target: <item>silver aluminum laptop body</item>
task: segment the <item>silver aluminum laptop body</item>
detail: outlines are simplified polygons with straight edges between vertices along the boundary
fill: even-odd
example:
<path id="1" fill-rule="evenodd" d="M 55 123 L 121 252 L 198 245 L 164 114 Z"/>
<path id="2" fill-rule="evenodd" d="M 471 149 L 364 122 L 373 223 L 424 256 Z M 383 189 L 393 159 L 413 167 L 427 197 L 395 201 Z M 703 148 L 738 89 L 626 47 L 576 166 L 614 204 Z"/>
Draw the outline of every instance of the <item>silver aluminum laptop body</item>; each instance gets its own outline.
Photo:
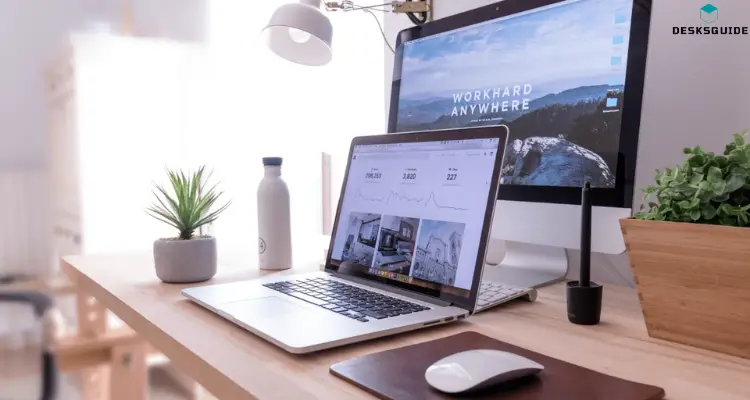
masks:
<path id="1" fill-rule="evenodd" d="M 500 126 L 360 137 L 353 140 L 324 271 L 306 274 L 270 275 L 255 280 L 183 289 L 182 294 L 192 301 L 292 353 L 305 353 L 459 320 L 474 312 L 479 293 L 484 258 L 497 195 L 502 159 L 507 140 L 507 127 Z"/>

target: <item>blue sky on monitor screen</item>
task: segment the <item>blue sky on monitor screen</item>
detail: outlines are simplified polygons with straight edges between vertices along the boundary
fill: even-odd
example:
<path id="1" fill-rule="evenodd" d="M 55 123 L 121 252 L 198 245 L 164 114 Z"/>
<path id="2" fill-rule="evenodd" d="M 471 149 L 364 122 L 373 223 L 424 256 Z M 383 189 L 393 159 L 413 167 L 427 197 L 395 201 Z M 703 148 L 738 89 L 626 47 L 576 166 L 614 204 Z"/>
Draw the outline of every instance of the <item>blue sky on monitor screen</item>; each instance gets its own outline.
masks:
<path id="1" fill-rule="evenodd" d="M 411 43 L 405 46 L 402 72 L 401 99 L 423 99 L 431 97 L 444 97 L 462 91 L 528 84 L 533 85 L 532 99 L 563 90 L 587 85 L 624 83 L 632 0 L 573 0 L 543 9 L 496 20 Z M 612 68 L 611 59 L 617 55 L 621 55 L 623 68 Z M 615 36 L 623 36 L 623 44 L 612 43 Z M 625 23 L 614 22 L 624 17 Z"/>

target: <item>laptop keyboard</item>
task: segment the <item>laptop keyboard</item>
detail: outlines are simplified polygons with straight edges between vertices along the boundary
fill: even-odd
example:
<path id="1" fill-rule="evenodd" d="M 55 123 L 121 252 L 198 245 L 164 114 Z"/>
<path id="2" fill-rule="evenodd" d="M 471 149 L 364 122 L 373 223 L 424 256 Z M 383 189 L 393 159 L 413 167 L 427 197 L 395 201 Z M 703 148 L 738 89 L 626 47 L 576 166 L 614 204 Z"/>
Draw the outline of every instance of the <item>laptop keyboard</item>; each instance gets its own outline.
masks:
<path id="1" fill-rule="evenodd" d="M 274 282 L 265 284 L 263 286 L 340 314 L 361 322 L 367 322 L 374 319 L 378 320 L 427 310 L 430 308 L 370 291 L 355 286 L 324 278 L 312 278 L 299 280 Z"/>

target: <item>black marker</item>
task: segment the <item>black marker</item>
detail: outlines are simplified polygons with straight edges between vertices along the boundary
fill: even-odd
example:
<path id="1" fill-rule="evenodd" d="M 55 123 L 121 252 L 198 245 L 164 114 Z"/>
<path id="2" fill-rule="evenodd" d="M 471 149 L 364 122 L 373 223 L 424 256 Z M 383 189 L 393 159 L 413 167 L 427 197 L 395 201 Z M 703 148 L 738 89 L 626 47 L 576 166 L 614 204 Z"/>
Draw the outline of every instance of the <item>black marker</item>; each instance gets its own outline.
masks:
<path id="1" fill-rule="evenodd" d="M 591 239 L 592 212 L 591 189 L 590 183 L 586 182 L 583 187 L 581 201 L 581 224 L 580 261 L 579 280 L 567 282 L 567 308 L 569 321 L 575 324 L 584 325 L 594 325 L 600 322 L 603 289 L 601 285 L 590 281 Z"/>

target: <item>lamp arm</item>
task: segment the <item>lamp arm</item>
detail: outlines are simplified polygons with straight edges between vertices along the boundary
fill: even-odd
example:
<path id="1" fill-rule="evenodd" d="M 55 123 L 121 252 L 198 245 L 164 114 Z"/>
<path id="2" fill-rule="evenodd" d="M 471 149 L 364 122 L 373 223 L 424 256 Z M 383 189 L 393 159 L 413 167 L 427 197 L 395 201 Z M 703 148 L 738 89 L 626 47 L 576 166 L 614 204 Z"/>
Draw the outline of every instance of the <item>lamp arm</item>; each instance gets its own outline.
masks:
<path id="1" fill-rule="evenodd" d="M 393 12 L 398 13 L 404 13 L 411 14 L 416 13 L 423 14 L 421 13 L 428 14 L 431 12 L 431 6 L 430 1 L 405 0 L 407 1 L 395 1 L 392 3 L 393 7 Z"/>
<path id="2" fill-rule="evenodd" d="M 406 14 L 415 25 L 421 25 L 431 20 L 432 13 L 431 0 L 398 0 L 380 4 L 361 6 L 356 4 L 350 0 L 344 0 L 340 1 L 333 1 L 323 3 L 327 11 L 335 11 L 340 10 L 344 11 L 361 10 L 374 10 L 387 12 L 390 11 L 381 7 L 390 7 L 391 12 L 399 14 Z M 308 1 L 316 1 L 314 0 L 302 0 L 303 2 Z"/>

